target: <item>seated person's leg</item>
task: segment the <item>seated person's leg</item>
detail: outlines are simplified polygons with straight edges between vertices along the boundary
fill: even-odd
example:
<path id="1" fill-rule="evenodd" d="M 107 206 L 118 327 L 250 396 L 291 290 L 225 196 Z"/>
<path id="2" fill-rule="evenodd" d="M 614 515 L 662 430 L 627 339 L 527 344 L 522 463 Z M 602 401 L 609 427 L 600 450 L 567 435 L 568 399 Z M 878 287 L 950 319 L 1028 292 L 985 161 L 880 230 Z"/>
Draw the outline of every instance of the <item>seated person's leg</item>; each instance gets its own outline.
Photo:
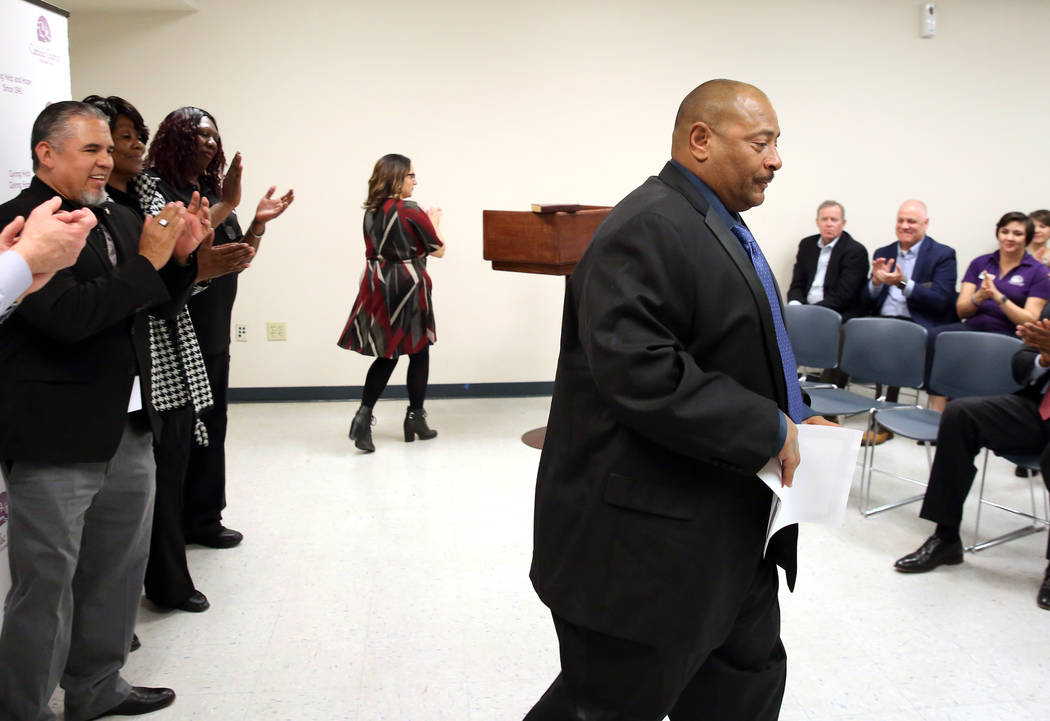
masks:
<path id="1" fill-rule="evenodd" d="M 937 442 L 937 448 L 920 516 L 937 524 L 935 532 L 918 550 L 898 560 L 894 566 L 902 572 L 926 572 L 943 565 L 962 562 L 962 548 L 959 532 L 964 504 L 976 473 L 974 460 L 982 447 L 1004 452 L 1027 452 L 1040 451 L 1047 445 L 1048 435 L 1045 422 L 1039 417 L 1037 403 L 1032 399 L 1012 395 L 989 398 L 959 399 L 949 403 L 941 420 Z"/>

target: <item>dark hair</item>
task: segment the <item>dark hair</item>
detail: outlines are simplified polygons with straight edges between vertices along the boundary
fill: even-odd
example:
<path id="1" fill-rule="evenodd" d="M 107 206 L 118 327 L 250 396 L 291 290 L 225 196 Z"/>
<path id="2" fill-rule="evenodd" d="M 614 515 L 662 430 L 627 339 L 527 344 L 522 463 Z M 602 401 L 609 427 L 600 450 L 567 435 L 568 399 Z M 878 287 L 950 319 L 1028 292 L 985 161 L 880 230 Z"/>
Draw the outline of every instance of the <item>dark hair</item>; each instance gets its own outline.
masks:
<path id="1" fill-rule="evenodd" d="M 363 208 L 369 211 L 375 210 L 386 198 L 399 197 L 405 178 L 411 166 L 411 162 L 408 157 L 397 154 L 387 154 L 377 161 L 368 183 L 368 193 Z"/>
<path id="2" fill-rule="evenodd" d="M 104 113 L 108 118 L 111 132 L 115 130 L 119 116 L 124 114 L 132 123 L 138 138 L 144 145 L 148 142 L 150 133 L 139 111 L 129 102 L 118 96 L 111 96 L 105 97 L 97 95 L 90 95 L 84 98 L 82 102 L 92 105 Z"/>
<path id="3" fill-rule="evenodd" d="M 198 151 L 198 129 L 202 118 L 207 117 L 218 131 L 218 124 L 211 114 L 199 108 L 188 106 L 171 111 L 161 123 L 148 152 L 146 163 L 161 179 L 176 187 L 185 186 L 187 172 Z M 216 192 L 220 191 L 225 159 L 220 136 L 217 140 L 217 152 L 201 176 L 202 186 Z"/>
<path id="4" fill-rule="evenodd" d="M 35 150 L 36 146 L 41 142 L 47 142 L 57 148 L 61 148 L 64 143 L 72 134 L 69 125 L 70 120 L 75 117 L 95 118 L 108 123 L 108 119 L 102 112 L 92 105 L 75 101 L 60 101 L 45 108 L 37 117 L 32 127 L 30 147 L 32 163 L 32 168 L 35 172 L 40 165 Z"/>
<path id="5" fill-rule="evenodd" d="M 1001 217 L 996 226 L 996 232 L 1011 222 L 1019 222 L 1025 225 L 1025 241 L 1026 245 L 1031 243 L 1034 235 L 1034 224 L 1031 218 L 1022 212 L 1014 211 L 1005 214 Z"/>
<path id="6" fill-rule="evenodd" d="M 1040 209 L 1030 213 L 1029 216 L 1033 221 L 1042 223 L 1044 225 L 1050 226 L 1050 210 Z"/>

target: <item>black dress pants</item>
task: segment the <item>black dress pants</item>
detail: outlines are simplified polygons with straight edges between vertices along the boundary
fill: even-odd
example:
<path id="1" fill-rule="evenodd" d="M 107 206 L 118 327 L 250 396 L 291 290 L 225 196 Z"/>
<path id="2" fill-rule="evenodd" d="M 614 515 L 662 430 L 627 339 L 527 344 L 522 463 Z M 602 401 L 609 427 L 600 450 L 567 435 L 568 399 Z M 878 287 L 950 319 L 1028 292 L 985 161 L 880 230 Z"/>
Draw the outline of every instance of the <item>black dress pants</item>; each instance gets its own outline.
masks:
<path id="1" fill-rule="evenodd" d="M 976 474 L 975 459 L 981 448 L 986 447 L 993 451 L 1021 454 L 1041 454 L 1041 471 L 1044 482 L 1050 490 L 1050 421 L 1043 421 L 1038 412 L 1038 400 L 1018 395 L 953 400 L 949 402 L 941 419 L 937 441 L 937 447 L 920 516 L 925 519 L 957 527 L 961 522 L 964 504 Z M 1050 560 L 1050 538 L 1046 557 Z"/>
<path id="2" fill-rule="evenodd" d="M 201 415 L 208 434 L 209 442 L 208 447 L 192 446 L 185 484 L 183 516 L 183 529 L 186 537 L 206 537 L 215 535 L 221 531 L 222 510 L 226 507 L 225 491 L 226 481 L 225 454 L 230 356 L 227 348 L 220 353 L 205 355 L 204 360 L 214 402 L 213 407 Z"/>
<path id="3" fill-rule="evenodd" d="M 711 634 L 724 640 L 714 650 L 687 638 L 665 645 L 649 645 L 610 636 L 578 626 L 554 614 L 554 621 L 560 648 L 562 671 L 524 721 L 660 721 L 666 716 L 675 721 L 777 721 L 786 680 L 786 654 L 780 638 L 780 613 L 777 597 L 778 577 L 774 564 L 762 561 L 751 590 L 732 627 Z"/>
<path id="4" fill-rule="evenodd" d="M 156 463 L 156 491 L 149 557 L 145 575 L 145 592 L 149 599 L 165 607 L 174 607 L 186 600 L 196 590 L 188 568 L 182 522 L 184 483 L 193 441 L 194 413 L 192 405 L 188 403 L 180 408 L 162 413 L 163 427 L 159 438 L 155 439 L 154 452 Z"/>

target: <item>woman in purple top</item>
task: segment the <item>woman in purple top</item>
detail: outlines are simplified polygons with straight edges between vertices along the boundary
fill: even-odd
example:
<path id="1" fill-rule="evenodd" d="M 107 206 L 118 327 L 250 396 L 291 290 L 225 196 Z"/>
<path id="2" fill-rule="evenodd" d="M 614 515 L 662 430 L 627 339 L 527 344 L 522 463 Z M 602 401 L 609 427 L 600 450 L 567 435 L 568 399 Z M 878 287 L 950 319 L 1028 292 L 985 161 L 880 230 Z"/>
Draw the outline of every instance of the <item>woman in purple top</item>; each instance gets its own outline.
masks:
<path id="1" fill-rule="evenodd" d="M 929 335 L 927 370 L 931 367 L 934 344 L 938 333 L 954 330 L 984 331 L 1013 336 L 1018 325 L 1037 321 L 1050 295 L 1050 277 L 1045 266 L 1029 254 L 1026 249 L 1035 234 L 1033 220 L 1021 212 L 1010 212 L 1001 217 L 996 227 L 999 250 L 973 259 L 964 277 L 956 304 L 956 311 L 962 322 L 935 328 Z M 935 389 L 929 389 L 930 408 L 943 412 L 947 400 L 944 396 L 936 395 Z"/>

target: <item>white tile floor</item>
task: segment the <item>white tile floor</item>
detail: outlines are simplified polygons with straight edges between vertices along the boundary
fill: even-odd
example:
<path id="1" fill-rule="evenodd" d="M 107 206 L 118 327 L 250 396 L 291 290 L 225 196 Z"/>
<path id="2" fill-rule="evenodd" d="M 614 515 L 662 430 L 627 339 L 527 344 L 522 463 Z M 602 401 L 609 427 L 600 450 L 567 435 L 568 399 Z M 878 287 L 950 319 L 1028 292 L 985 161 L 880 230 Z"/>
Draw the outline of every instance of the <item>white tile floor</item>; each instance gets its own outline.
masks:
<path id="1" fill-rule="evenodd" d="M 231 407 L 227 523 L 247 535 L 241 547 L 225 551 L 191 547 L 190 562 L 197 585 L 213 603 L 208 612 L 158 614 L 144 604 L 137 629 L 144 647 L 131 656 L 124 675 L 136 685 L 171 685 L 179 695 L 174 706 L 149 718 L 205 721 L 443 719 L 487 721 L 520 719 L 557 673 L 557 647 L 549 616 L 529 585 L 534 475 L 540 454 L 519 442 L 521 432 L 545 422 L 549 398 L 428 402 L 430 421 L 441 433 L 435 441 L 405 444 L 399 435 L 405 402 L 387 400 L 377 405 L 376 454 L 360 455 L 345 436 L 354 403 L 248 404 Z M 857 513 L 857 481 L 843 529 L 806 526 L 801 533 L 799 582 L 795 594 L 782 593 L 783 634 L 791 663 L 782 721 L 1012 721 L 1050 718 L 1050 613 L 1035 606 L 1034 596 L 1044 570 L 1045 533 L 967 557 L 965 564 L 918 576 L 899 575 L 891 568 L 894 559 L 918 546 L 931 530 L 913 505 L 864 520 Z M 912 442 L 896 439 L 879 449 L 882 458 L 900 468 L 925 475 L 925 453 Z M 1004 462 L 994 458 L 989 476 L 1009 501 L 1024 502 L 1028 492 Z M 886 480 L 876 488 L 886 500 L 912 491 L 908 485 Z M 989 515 L 989 530 L 1007 528 L 1015 519 Z"/>

